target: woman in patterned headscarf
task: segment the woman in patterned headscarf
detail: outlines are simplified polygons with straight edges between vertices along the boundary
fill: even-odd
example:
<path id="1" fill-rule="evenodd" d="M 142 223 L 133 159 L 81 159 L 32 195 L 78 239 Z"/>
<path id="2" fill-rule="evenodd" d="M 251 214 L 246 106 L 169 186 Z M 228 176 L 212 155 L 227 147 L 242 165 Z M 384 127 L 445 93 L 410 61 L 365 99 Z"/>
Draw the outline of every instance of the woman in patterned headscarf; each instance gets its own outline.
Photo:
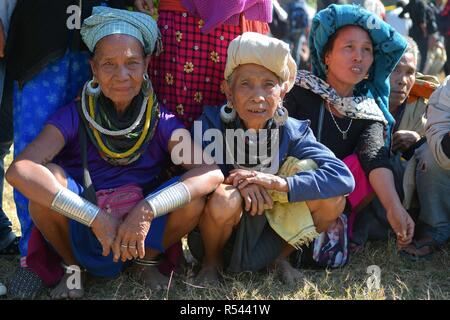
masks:
<path id="1" fill-rule="evenodd" d="M 186 174 L 164 182 L 159 177 L 167 162 L 168 155 L 177 144 L 172 138 L 175 130 L 184 127 L 175 117 L 159 105 L 146 72 L 150 56 L 158 46 L 159 32 L 154 19 L 144 14 L 95 6 L 92 16 L 84 22 L 81 32 L 84 41 L 93 54 L 91 61 L 93 79 L 85 84 L 80 101 L 71 103 L 52 116 L 39 136 L 14 161 L 7 173 L 8 181 L 30 199 L 30 213 L 36 226 L 58 254 L 69 272 L 57 271 L 62 278 L 52 293 L 53 298 L 80 298 L 83 294 L 83 287 L 68 288 L 67 279 L 73 272 L 82 269 L 97 277 L 116 277 L 129 260 L 134 260 L 140 280 L 154 289 L 166 285 L 168 280 L 156 269 L 159 254 L 196 226 L 204 205 L 203 196 L 213 191 L 224 178 L 216 165 L 194 166 L 182 161 L 183 167 L 188 170 Z"/>
<path id="2" fill-rule="evenodd" d="M 414 231 L 414 223 L 402 205 L 394 183 L 393 169 L 389 160 L 389 149 L 391 129 L 394 120 L 388 109 L 389 87 L 389 76 L 406 48 L 406 41 L 388 25 L 375 15 L 358 6 L 348 5 L 331 5 L 314 16 L 310 39 L 313 72 L 299 71 L 294 89 L 287 95 L 286 106 L 292 117 L 299 119 L 310 119 L 312 128 L 318 139 L 332 150 L 338 158 L 342 159 L 350 166 L 354 174 L 361 173 L 356 179 L 356 190 L 349 198 L 354 213 L 357 207 L 368 203 L 360 200 L 366 196 L 365 200 L 370 201 L 374 190 L 386 212 L 387 218 L 397 237 L 399 247 L 411 242 Z M 354 215 L 349 218 L 351 223 Z"/>

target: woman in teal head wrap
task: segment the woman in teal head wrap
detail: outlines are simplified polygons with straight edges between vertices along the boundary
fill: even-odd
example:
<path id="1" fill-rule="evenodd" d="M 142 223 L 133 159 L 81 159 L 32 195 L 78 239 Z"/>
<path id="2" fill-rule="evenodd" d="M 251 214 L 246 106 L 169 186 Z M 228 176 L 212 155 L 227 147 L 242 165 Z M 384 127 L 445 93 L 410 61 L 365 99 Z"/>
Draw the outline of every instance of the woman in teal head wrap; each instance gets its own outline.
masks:
<path id="1" fill-rule="evenodd" d="M 397 237 L 398 246 L 404 246 L 411 241 L 414 231 L 414 222 L 401 204 L 400 197 L 395 188 L 393 172 L 389 159 L 389 146 L 393 116 L 388 112 L 389 82 L 388 77 L 401 57 L 406 47 L 406 41 L 388 25 L 373 14 L 358 6 L 350 5 L 332 5 L 317 14 L 314 18 L 309 41 L 313 68 L 312 73 L 302 70 L 298 71 L 296 84 L 286 97 L 286 107 L 294 118 L 311 120 L 311 126 L 317 138 L 334 152 L 336 156 L 348 164 L 352 161 L 356 184 L 356 190 L 348 197 L 353 213 L 366 202 L 353 200 L 375 192 L 386 211 L 387 218 Z M 361 171 L 360 178 L 356 178 L 356 171 Z M 354 216 L 348 222 L 352 223 Z M 368 195 L 365 199 L 371 199 Z"/>
<path id="2" fill-rule="evenodd" d="M 66 266 L 66 272 L 58 265 L 52 270 L 46 266 L 34 270 L 48 286 L 57 285 L 50 295 L 54 298 L 79 298 L 84 294 L 80 276 L 75 287 L 68 287 L 68 276 L 78 276 L 81 268 L 98 277 L 116 277 L 133 260 L 140 281 L 154 290 L 166 286 L 169 281 L 157 269 L 160 254 L 194 228 L 198 222 L 204 206 L 204 196 L 214 191 L 224 178 L 217 165 L 192 165 L 194 159 L 184 158 L 178 161 L 187 171 L 184 175 L 166 181 L 162 179 L 162 170 L 169 164 L 167 160 L 179 141 L 174 134 L 183 132 L 183 143 L 191 138 L 189 133 L 175 117 L 159 105 L 147 74 L 149 58 L 158 46 L 159 31 L 154 20 L 149 15 L 95 6 L 92 16 L 85 20 L 81 32 L 84 41 L 92 53 L 91 67 L 94 78 L 85 84 L 80 101 L 73 102 L 56 113 L 49 119 L 40 135 L 23 151 L 11 165 L 7 173 L 7 180 L 30 200 L 30 214 L 36 226 Z"/>

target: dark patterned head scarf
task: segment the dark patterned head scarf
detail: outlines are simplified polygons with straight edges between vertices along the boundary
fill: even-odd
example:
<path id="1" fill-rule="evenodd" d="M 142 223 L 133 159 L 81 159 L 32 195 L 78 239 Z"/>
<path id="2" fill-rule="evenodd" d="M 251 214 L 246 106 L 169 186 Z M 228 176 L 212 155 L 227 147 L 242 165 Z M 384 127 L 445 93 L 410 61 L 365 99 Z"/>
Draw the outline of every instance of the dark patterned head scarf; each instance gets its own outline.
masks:
<path id="1" fill-rule="evenodd" d="M 150 54 L 154 52 L 155 46 L 159 46 L 161 36 L 156 23 L 153 18 L 148 15 L 141 13 L 99 6 L 93 8 L 93 14 L 85 20 L 81 29 L 81 33 L 83 40 L 91 52 L 93 52 L 98 41 L 109 35 L 116 34 L 125 34 L 135 37 L 142 45 L 146 54 Z"/>

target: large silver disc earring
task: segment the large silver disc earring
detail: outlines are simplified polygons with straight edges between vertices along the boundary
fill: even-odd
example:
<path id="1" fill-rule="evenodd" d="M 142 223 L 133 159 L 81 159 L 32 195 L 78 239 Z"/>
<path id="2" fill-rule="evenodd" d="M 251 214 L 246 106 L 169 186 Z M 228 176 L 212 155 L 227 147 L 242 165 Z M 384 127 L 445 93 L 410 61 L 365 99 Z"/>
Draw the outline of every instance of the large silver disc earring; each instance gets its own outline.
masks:
<path id="1" fill-rule="evenodd" d="M 143 76 L 143 80 L 141 89 L 143 94 L 145 97 L 149 97 L 153 90 L 151 82 L 147 73 L 144 73 Z"/>
<path id="2" fill-rule="evenodd" d="M 88 82 L 86 88 L 86 93 L 87 95 L 95 97 L 95 98 L 99 96 L 101 91 L 101 88 L 99 84 L 95 79 L 95 77 L 93 77 L 93 79 Z"/>
<path id="3" fill-rule="evenodd" d="M 274 114 L 273 119 L 278 126 L 281 126 L 285 124 L 288 118 L 288 111 L 285 107 L 280 104 Z"/>
<path id="4" fill-rule="evenodd" d="M 235 120 L 236 116 L 236 112 L 232 105 L 232 104 L 229 100 L 225 105 L 221 107 L 220 112 L 220 117 L 223 123 L 224 122 L 226 124 L 230 123 Z"/>

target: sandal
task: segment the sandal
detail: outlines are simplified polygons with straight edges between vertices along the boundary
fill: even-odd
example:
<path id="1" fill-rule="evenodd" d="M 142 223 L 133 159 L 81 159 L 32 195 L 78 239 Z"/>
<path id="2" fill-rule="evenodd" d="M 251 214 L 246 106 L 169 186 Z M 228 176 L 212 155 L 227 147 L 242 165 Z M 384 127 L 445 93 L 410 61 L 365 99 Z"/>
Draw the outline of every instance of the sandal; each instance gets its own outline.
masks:
<path id="1" fill-rule="evenodd" d="M 0 255 L 18 255 L 20 254 L 19 247 L 20 237 L 16 237 L 8 246 L 1 250 L 0 251 Z"/>
<path id="2" fill-rule="evenodd" d="M 417 240 L 413 240 L 407 247 L 403 248 L 399 251 L 399 254 L 410 261 L 415 262 L 425 260 L 430 260 L 435 252 L 437 247 L 438 247 L 436 243 L 433 239 L 428 237 L 429 238 L 424 238 Z"/>
<path id="3" fill-rule="evenodd" d="M 15 272 L 12 278 L 9 283 L 8 288 L 9 288 L 8 293 L 9 296 L 14 299 L 34 299 L 45 287 L 42 281 L 37 274 L 34 273 L 30 268 L 26 268 L 20 267 L 17 272 Z"/>

